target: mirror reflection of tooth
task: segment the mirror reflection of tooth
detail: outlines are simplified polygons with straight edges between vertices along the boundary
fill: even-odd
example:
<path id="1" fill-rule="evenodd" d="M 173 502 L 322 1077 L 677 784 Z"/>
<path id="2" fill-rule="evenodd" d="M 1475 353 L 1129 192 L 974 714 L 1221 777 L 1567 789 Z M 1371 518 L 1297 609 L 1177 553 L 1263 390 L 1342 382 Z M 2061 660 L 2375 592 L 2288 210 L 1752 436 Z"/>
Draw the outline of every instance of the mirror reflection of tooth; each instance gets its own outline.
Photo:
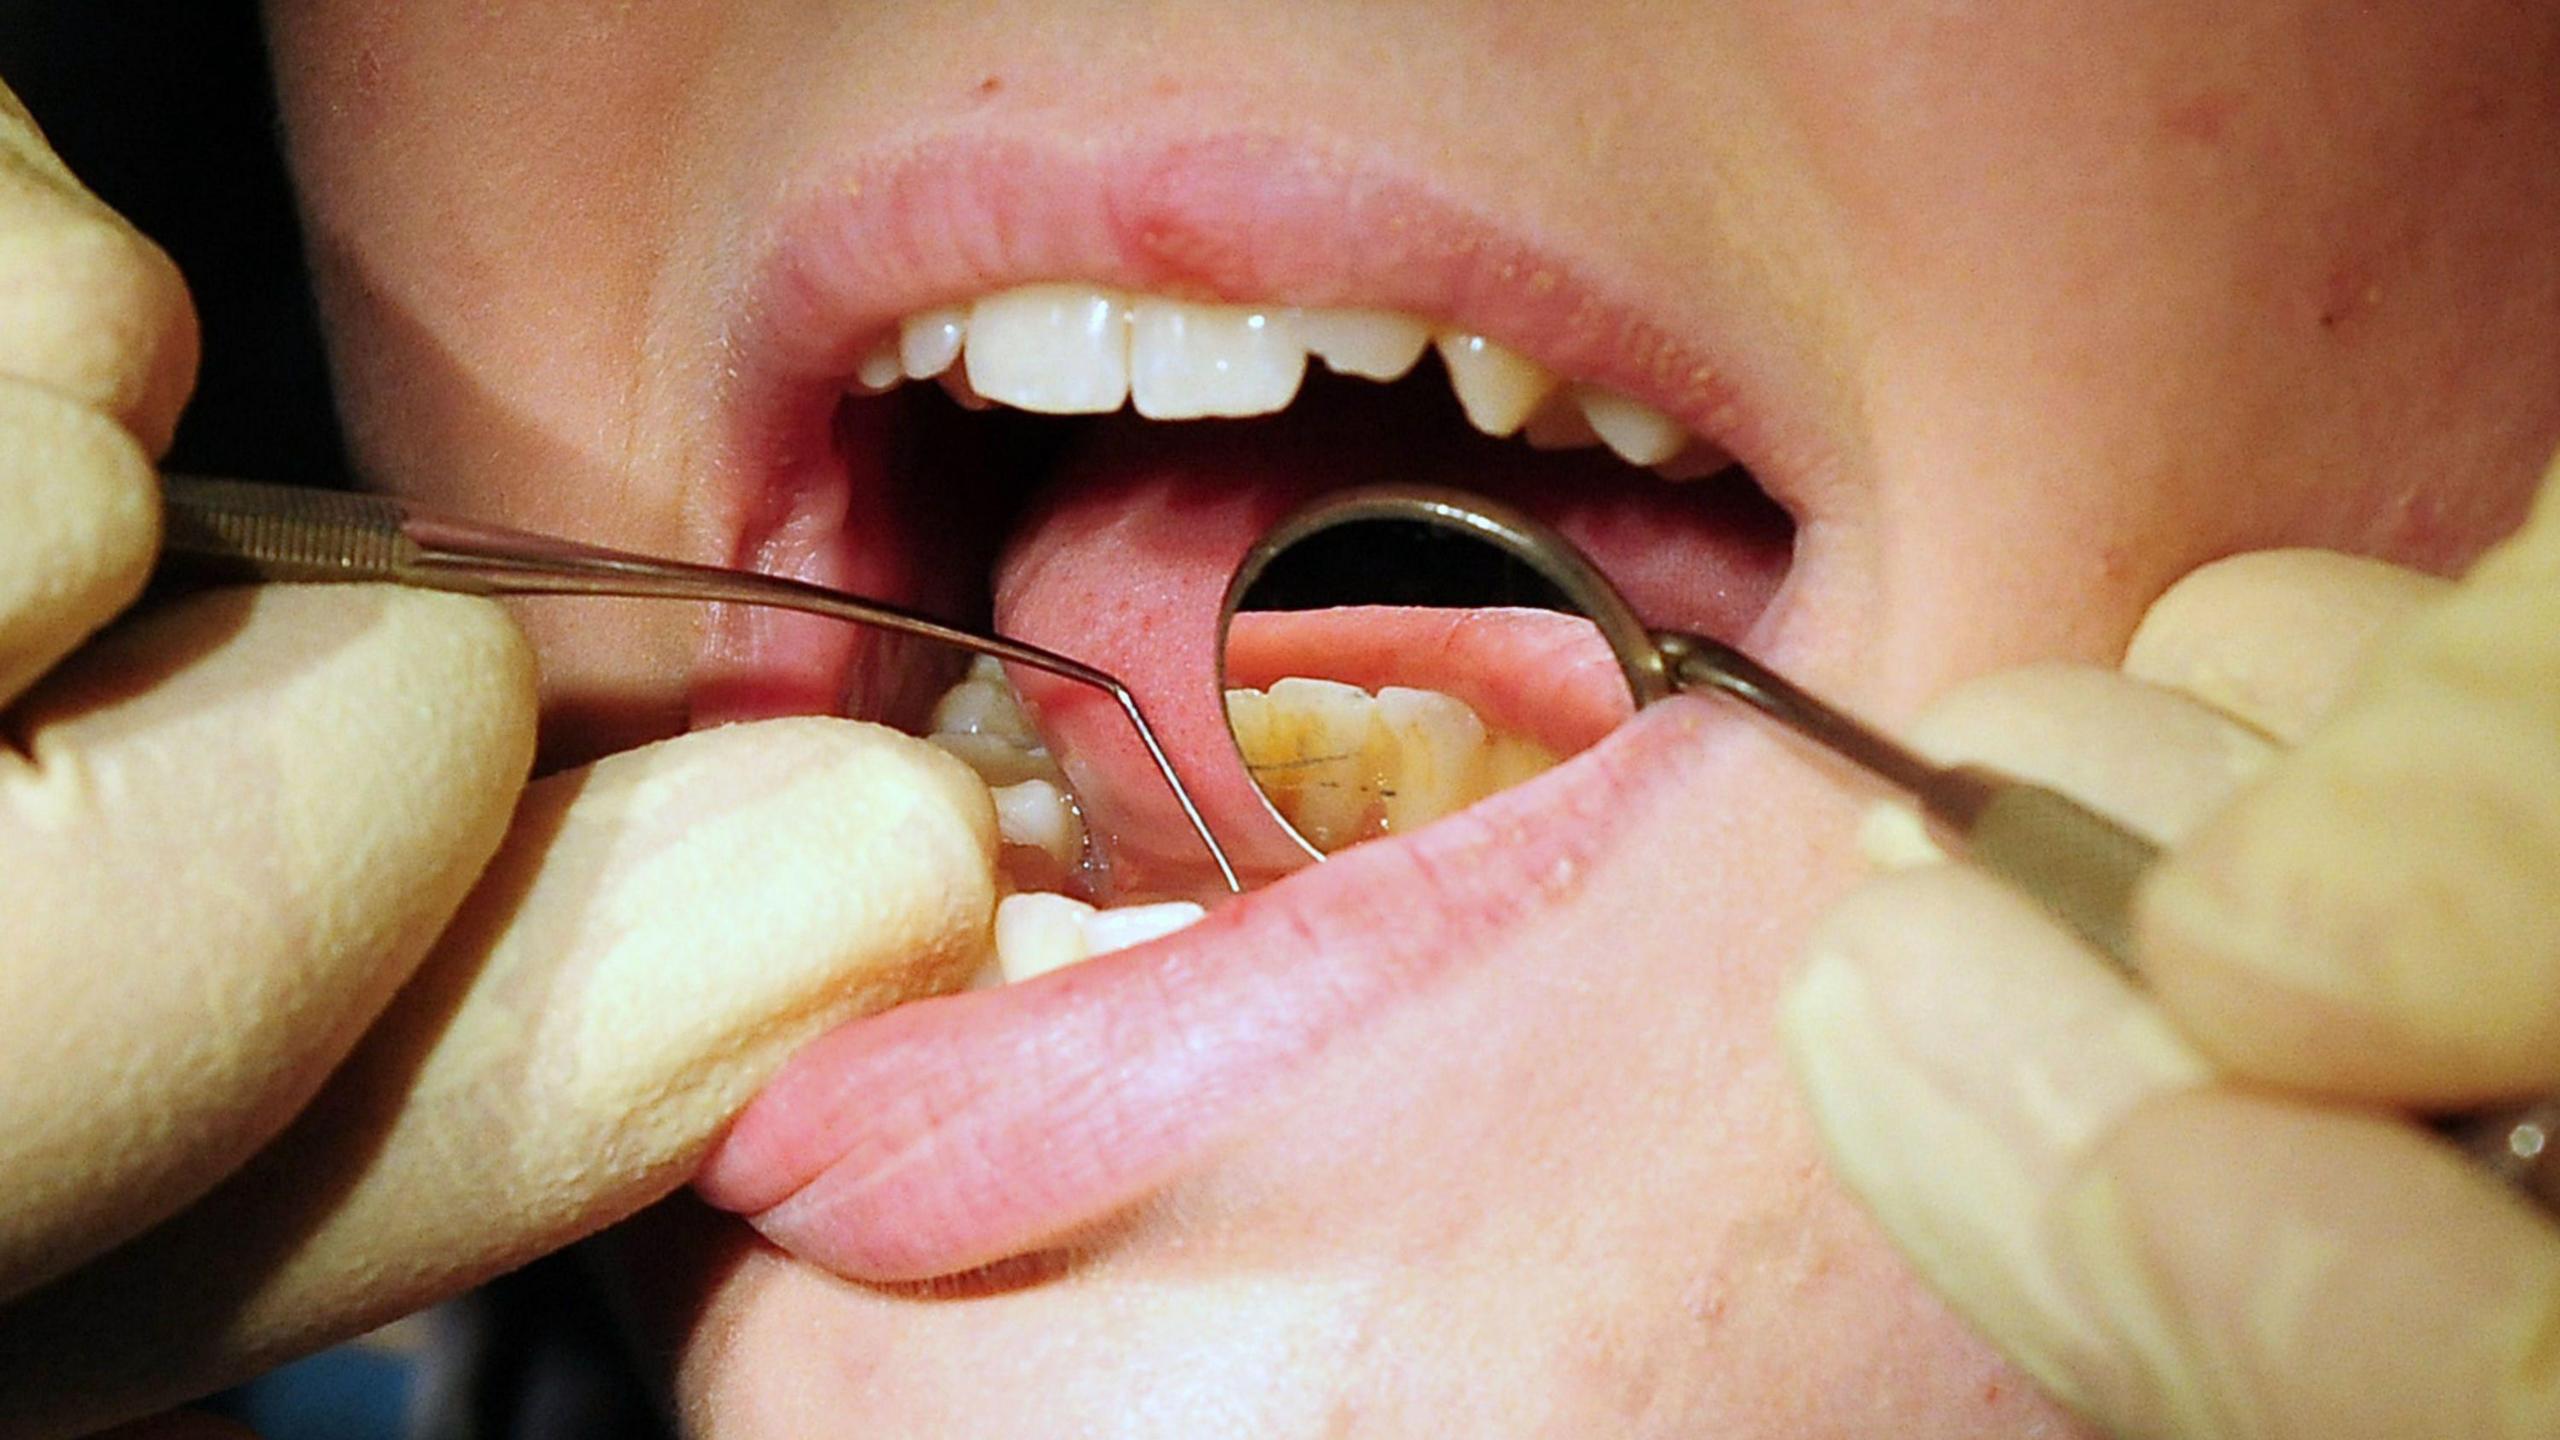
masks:
<path id="1" fill-rule="evenodd" d="M 1435 343 L 1447 369 L 1453 390 L 1471 424 L 1490 435 L 1505 438 L 1516 432 L 1558 386 L 1557 377 L 1534 362 L 1482 336 L 1451 331 L 1437 337 Z"/>
<path id="2" fill-rule="evenodd" d="M 902 322 L 897 353 L 903 374 L 910 379 L 928 379 L 949 370 L 960 356 L 966 339 L 966 311 L 955 306 L 919 312 Z"/>
<path id="3" fill-rule="evenodd" d="M 1496 793 L 1533 778 L 1558 764 L 1560 757 L 1536 743 L 1513 736 L 1498 736 L 1490 742 L 1480 762 L 1477 799 Z"/>
<path id="4" fill-rule="evenodd" d="M 1307 350 L 1336 373 L 1380 381 L 1400 380 L 1414 368 L 1430 341 L 1429 328 L 1419 319 L 1387 311 L 1319 308 L 1299 311 L 1296 320 L 1299 337 Z"/>
<path id="5" fill-rule="evenodd" d="M 1318 850 L 1330 853 L 1362 840 L 1418 828 L 1557 764 L 1557 756 L 1532 741 L 1490 730 L 1479 715 L 1459 698 L 1427 689 L 1387 685 L 1374 696 L 1355 686 L 1310 677 L 1287 677 L 1262 692 L 1238 687 L 1225 692 L 1230 724 L 1254 780 L 1284 819 Z"/>
<path id="6" fill-rule="evenodd" d="M 1687 444 L 1687 434 L 1678 424 L 1660 412 L 1617 393 L 1596 387 L 1575 387 L 1574 398 L 1593 431 L 1620 457 L 1637 466 L 1651 466 L 1674 458 Z"/>
<path id="7" fill-rule="evenodd" d="M 1375 833 L 1379 763 L 1375 745 L 1374 702 L 1360 687 L 1323 679 L 1287 677 L 1267 688 L 1274 733 L 1288 763 L 1275 778 L 1294 798 L 1291 821 L 1317 848 L 1330 852 Z"/>
<path id="8" fill-rule="evenodd" d="M 1466 703 L 1440 692 L 1389 685 L 1378 690 L 1375 704 L 1378 725 L 1393 746 L 1393 759 L 1381 797 L 1382 827 L 1389 833 L 1407 832 L 1473 802 L 1479 757 L 1488 743 L 1484 723 Z"/>

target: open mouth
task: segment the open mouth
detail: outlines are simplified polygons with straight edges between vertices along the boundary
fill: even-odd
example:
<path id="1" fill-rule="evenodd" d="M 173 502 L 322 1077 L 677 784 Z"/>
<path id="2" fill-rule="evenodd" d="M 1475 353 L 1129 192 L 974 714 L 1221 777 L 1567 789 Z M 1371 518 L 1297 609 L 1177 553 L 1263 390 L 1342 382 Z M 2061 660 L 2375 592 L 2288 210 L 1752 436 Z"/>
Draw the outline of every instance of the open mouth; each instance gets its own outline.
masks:
<path id="1" fill-rule="evenodd" d="M 1068 654 L 1118 675 L 1138 697 L 1253 891 L 1233 903 L 1109 698 L 1048 676 L 974 665 L 787 617 L 724 615 L 694 689 L 698 723 L 787 711 L 853 713 L 929 733 L 990 785 L 1009 879 L 980 988 L 853 1023 L 804 1051 L 741 1119 L 698 1185 L 802 1257 L 855 1279 L 927 1279 L 1055 1245 L 1146 1194 L 1214 1140 L 1233 1107 L 1529 909 L 1561 899 L 1610 837 L 1607 817 L 1705 723 L 1694 715 L 1613 730 L 1627 703 L 1606 662 L 1580 666 L 1575 684 L 1521 684 L 1520 649 L 1550 643 L 1551 626 L 1494 619 L 1420 645 L 1415 617 L 1375 609 L 1271 625 L 1221 686 L 1216 613 L 1230 574 L 1258 535 L 1309 497 L 1351 485 L 1413 480 L 1481 491 L 1535 514 L 1585 549 L 1651 623 L 1744 639 L 1770 607 L 1790 566 L 1794 522 L 1740 463 L 1751 441 L 1717 387 L 1665 363 L 1661 339 L 1483 232 L 1407 194 L 1386 233 L 1442 237 L 1375 265 L 1270 233 L 1239 249 L 1274 185 L 1303 192 L 1314 169 L 1256 146 L 1147 156 L 1139 163 L 1031 164 L 1015 149 L 912 160 L 816 207 L 784 254 L 766 380 L 750 388 L 739 561 L 867 592 Z M 1310 871 L 1248 782 L 1246 765 L 1310 782 L 1264 787 L 1299 831 L 1344 854 Z M 962 201 L 1013 253 L 956 255 L 943 223 Z M 1332 222 L 1360 227 L 1391 191 L 1370 176 Z"/>

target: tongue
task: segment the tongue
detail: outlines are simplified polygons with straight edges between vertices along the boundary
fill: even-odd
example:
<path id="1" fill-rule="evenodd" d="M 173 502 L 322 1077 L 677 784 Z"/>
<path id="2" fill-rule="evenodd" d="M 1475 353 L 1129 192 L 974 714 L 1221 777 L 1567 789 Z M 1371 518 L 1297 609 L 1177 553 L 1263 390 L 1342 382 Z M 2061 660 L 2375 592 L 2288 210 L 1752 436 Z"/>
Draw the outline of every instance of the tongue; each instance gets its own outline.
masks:
<path id="1" fill-rule="evenodd" d="M 1444 391 L 1429 403 L 1410 386 L 1310 385 L 1311 393 L 1278 418 L 1157 425 L 1120 416 L 1092 426 L 1027 513 L 996 570 L 995 617 L 999 631 L 1099 666 L 1128 684 L 1239 868 L 1262 879 L 1301 864 L 1303 852 L 1269 821 L 1225 732 L 1216 648 L 1218 611 L 1231 575 L 1258 536 L 1318 492 L 1387 481 L 1444 484 L 1495 496 L 1537 515 L 1585 548 L 1650 622 L 1732 637 L 1765 606 L 1785 568 L 1790 534 L 1786 519 L 1749 484 L 1729 477 L 1678 487 L 1594 451 L 1543 453 L 1467 429 Z M 1203 894 L 1216 875 L 1132 731 L 1107 695 L 1015 667 L 1014 682 L 1081 800 L 1116 898 Z M 1408 680 L 1460 694 L 1486 688 L 1451 676 L 1447 684 Z"/>

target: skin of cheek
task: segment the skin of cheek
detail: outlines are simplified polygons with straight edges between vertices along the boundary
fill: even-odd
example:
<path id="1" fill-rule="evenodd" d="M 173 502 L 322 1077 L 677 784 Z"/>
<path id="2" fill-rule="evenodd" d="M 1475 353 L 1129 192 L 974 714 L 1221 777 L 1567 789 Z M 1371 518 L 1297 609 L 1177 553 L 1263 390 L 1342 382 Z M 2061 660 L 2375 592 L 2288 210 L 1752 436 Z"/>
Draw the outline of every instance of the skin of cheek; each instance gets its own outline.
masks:
<path id="1" fill-rule="evenodd" d="M 705 468 L 697 444 L 718 347 L 710 342 L 711 278 L 678 254 L 670 205 L 690 162 L 679 116 L 699 35 L 595 7 L 410 7 L 273 0 L 268 25 L 342 414 L 365 482 L 443 512 L 650 553 L 726 561 L 682 499 L 684 480 Z M 593 757 L 681 728 L 680 688 L 703 620 L 698 608 L 654 603 L 529 600 L 513 606 L 544 658 L 544 769 Z M 578 39 L 577 63 L 559 63 L 563 31 Z"/>
<path id="2" fill-rule="evenodd" d="M 2138 26 L 2090 12 L 1996 3 L 1847 32 L 1772 6 L 1755 37 L 1840 211 L 1878 317 L 1860 388 L 1880 497 L 1876 534 L 1934 536 L 1888 554 L 1849 536 L 1848 557 L 1882 603 L 1838 612 L 1873 709 L 1900 714 L 1970 672 L 2055 654 L 2111 661 L 2148 599 L 2203 560 L 2269 544 L 2322 544 L 2448 571 L 2514 523 L 2560 427 L 2560 257 L 2545 239 L 2560 222 L 2560 178 L 2541 157 L 2560 125 L 2560 94 L 2538 81 L 2560 55 L 2560 23 L 2513 7 L 2286 4 L 2233 31 L 2226 6 L 2147 6 Z M 1963 617 L 1998 612 L 2009 626 L 1965 625 Z"/>

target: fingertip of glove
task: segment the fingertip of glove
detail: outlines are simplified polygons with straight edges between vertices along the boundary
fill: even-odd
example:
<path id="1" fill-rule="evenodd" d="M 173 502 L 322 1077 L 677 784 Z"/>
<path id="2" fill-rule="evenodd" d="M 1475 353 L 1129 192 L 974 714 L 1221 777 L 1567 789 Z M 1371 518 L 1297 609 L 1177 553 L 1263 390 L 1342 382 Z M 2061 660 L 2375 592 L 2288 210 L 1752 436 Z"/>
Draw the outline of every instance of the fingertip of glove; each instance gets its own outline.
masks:
<path id="1" fill-rule="evenodd" d="M 157 475 L 131 436 L 107 417 L 47 387 L 0 376 L 0 703 L 10 699 L 132 602 L 147 580 L 161 539 Z"/>

